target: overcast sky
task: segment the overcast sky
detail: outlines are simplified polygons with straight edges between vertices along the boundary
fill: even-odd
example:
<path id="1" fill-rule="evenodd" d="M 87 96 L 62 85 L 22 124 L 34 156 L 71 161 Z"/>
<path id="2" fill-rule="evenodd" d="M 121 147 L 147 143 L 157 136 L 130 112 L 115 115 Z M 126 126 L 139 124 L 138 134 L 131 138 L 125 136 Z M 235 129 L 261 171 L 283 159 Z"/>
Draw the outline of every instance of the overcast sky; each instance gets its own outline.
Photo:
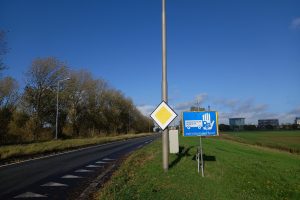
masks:
<path id="1" fill-rule="evenodd" d="M 167 35 L 169 104 L 179 113 L 196 104 L 197 98 L 203 108 L 210 105 L 212 110 L 217 110 L 220 114 L 220 123 L 228 123 L 228 117 L 246 117 L 246 123 L 256 123 L 259 118 L 279 118 L 280 123 L 293 122 L 294 118 L 300 115 L 300 0 L 243 0 L 214 0 L 210 1 L 198 0 L 167 0 Z M 161 0 L 99 0 L 95 1 L 57 0 L 17 0 L 0 0 L 0 28 L 8 31 L 6 39 L 10 50 L 4 60 L 9 68 L 3 74 L 14 76 L 24 88 L 24 73 L 34 58 L 53 56 L 67 63 L 73 69 L 86 69 L 91 72 L 95 78 L 104 78 L 114 87 L 123 91 L 126 96 L 130 97 L 143 113 L 148 114 L 161 102 Z"/>

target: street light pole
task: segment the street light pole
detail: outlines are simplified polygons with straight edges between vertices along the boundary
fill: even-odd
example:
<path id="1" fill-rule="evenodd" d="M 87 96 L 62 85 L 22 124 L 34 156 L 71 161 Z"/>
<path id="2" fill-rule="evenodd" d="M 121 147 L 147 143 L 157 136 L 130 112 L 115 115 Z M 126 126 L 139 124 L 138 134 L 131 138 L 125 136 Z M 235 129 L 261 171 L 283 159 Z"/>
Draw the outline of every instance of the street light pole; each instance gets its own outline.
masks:
<path id="1" fill-rule="evenodd" d="M 164 0 L 162 0 L 162 101 L 168 102 L 167 91 L 167 72 L 166 53 L 166 10 L 166 1 Z M 166 173 L 168 171 L 169 157 L 168 159 L 169 149 L 169 135 L 168 128 L 167 128 L 163 131 L 162 138 L 162 143 L 163 163 L 163 168 Z"/>
<path id="2" fill-rule="evenodd" d="M 55 140 L 59 139 L 58 138 L 58 123 L 59 107 L 59 88 L 60 82 L 67 81 L 65 80 L 70 80 L 70 78 L 65 78 L 67 79 L 59 80 L 58 80 L 57 84 L 57 88 L 56 103 L 56 127 L 55 136 Z"/>
<path id="3" fill-rule="evenodd" d="M 58 81 L 57 84 L 57 88 L 56 103 L 56 127 L 55 136 L 55 140 L 57 140 L 58 130 L 58 99 L 59 89 L 59 85 L 60 81 Z"/>

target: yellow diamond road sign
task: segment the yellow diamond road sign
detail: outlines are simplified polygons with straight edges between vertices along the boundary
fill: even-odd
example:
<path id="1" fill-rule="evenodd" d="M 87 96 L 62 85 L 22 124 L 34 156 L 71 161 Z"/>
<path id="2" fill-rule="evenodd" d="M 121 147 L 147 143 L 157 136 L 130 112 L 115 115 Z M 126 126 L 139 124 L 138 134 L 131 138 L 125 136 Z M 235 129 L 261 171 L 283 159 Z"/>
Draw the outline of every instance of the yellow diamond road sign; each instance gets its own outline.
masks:
<path id="1" fill-rule="evenodd" d="M 163 131 L 177 116 L 177 115 L 163 100 L 153 112 L 150 116 L 159 126 Z"/>

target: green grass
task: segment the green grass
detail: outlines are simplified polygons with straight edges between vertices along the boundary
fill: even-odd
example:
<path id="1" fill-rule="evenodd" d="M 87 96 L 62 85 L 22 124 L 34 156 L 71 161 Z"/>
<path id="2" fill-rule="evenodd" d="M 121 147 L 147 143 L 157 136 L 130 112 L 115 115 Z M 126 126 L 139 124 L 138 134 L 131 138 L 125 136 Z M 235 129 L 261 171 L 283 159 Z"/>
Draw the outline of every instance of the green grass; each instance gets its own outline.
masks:
<path id="1" fill-rule="evenodd" d="M 252 131 L 246 132 L 239 132 L 223 133 L 222 136 L 223 138 L 228 139 L 234 140 L 240 142 L 251 144 L 273 148 L 274 148 L 291 152 L 291 153 L 295 153 L 300 154 L 300 131 Z"/>
<path id="2" fill-rule="evenodd" d="M 88 146 L 96 144 L 100 144 L 115 141 L 122 140 L 150 135 L 149 133 L 144 133 L 142 134 L 130 134 L 117 136 L 105 137 L 99 137 L 80 139 L 57 140 L 53 140 L 51 141 L 34 143 L 30 144 L 18 145 L 9 145 L 0 147 L 0 160 L 2 163 L 8 160 L 24 159 L 22 158 L 27 157 L 51 153 L 61 152 L 66 150 L 75 149 L 81 147 Z"/>
<path id="3" fill-rule="evenodd" d="M 171 155 L 169 161 L 170 167 L 168 172 L 164 173 L 162 169 L 162 161 L 161 142 L 158 141 L 132 154 L 114 174 L 111 179 L 99 191 L 95 198 L 98 199 L 195 199 L 238 199 L 300 199 L 300 155 L 285 152 L 275 151 L 271 149 L 263 149 L 248 145 L 227 140 L 222 140 L 215 138 L 203 139 L 203 144 L 205 156 L 205 176 L 203 179 L 197 171 L 197 163 L 194 159 L 199 142 L 199 138 L 186 138 L 180 137 L 180 145 L 182 149 L 180 155 Z"/>

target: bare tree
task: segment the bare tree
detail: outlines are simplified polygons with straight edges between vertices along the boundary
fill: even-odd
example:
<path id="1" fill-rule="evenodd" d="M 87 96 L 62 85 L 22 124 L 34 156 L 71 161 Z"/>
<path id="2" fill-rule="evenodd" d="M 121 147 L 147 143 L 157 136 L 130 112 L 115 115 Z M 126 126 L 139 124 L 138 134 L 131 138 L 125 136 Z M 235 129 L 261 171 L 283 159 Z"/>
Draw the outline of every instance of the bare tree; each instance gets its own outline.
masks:
<path id="1" fill-rule="evenodd" d="M 83 135 L 85 135 L 91 130 L 93 130 L 89 132 L 95 133 L 95 129 L 97 129 L 99 134 L 103 126 L 104 118 L 102 107 L 104 100 L 104 95 L 103 95 L 107 88 L 107 84 L 104 80 L 100 79 L 95 80 L 90 73 L 84 70 L 71 72 L 71 78 L 66 87 L 65 93 L 68 99 L 68 121 L 72 127 L 72 131 L 74 136 L 79 136 L 82 130 L 84 130 Z"/>
<path id="2" fill-rule="evenodd" d="M 5 31 L 1 30 L 0 31 L 0 70 L 1 72 L 4 68 L 5 70 L 5 66 L 3 62 L 3 57 L 7 52 L 8 51 L 7 48 L 7 44 L 5 40 Z"/>
<path id="3" fill-rule="evenodd" d="M 68 95 L 69 108 L 68 109 L 68 120 L 71 125 L 72 125 L 73 135 L 78 136 L 79 136 L 80 130 L 82 126 L 83 125 L 82 120 L 84 120 L 86 115 L 87 109 L 89 91 L 93 86 L 94 85 L 92 77 L 90 73 L 86 71 L 82 70 L 80 71 L 72 71 L 70 76 L 70 80 L 67 84 L 66 90 L 65 91 Z"/>
<path id="4" fill-rule="evenodd" d="M 46 58 L 39 58 L 33 61 L 26 74 L 27 82 L 22 100 L 24 104 L 27 109 L 27 113 L 30 115 L 34 125 L 33 129 L 34 139 L 37 139 L 37 135 L 40 129 L 44 126 L 49 123 L 53 125 L 55 120 L 55 108 L 56 103 L 55 96 L 57 84 L 58 81 L 64 79 L 67 75 L 67 68 L 64 63 L 52 57 Z"/>
<path id="5" fill-rule="evenodd" d="M 87 136 L 104 133 L 107 134 L 122 134 L 131 132 L 134 133 L 148 131 L 150 126 L 149 119 L 141 114 L 139 110 L 134 105 L 133 101 L 127 97 L 120 91 L 110 87 L 103 79 L 94 79 L 91 73 L 85 70 L 75 71 L 69 71 L 64 63 L 52 57 L 34 59 L 26 74 L 26 86 L 21 98 L 18 111 L 11 113 L 9 109 L 3 110 L 0 114 L 1 125 L 0 130 L 1 139 L 5 138 L 3 133 L 8 133 L 23 139 L 29 141 L 29 138 L 38 139 L 45 133 L 51 137 L 51 133 L 54 133 L 56 110 L 56 102 L 57 82 L 70 76 L 70 80 L 59 85 L 65 88 L 60 90 L 59 97 L 59 119 L 58 133 L 61 134 L 63 129 L 72 132 L 72 137 Z M 18 85 L 16 81 L 9 76 L 0 80 L 0 108 L 6 108 L 11 104 L 14 109 L 18 98 Z"/>
<path id="6" fill-rule="evenodd" d="M 93 81 L 93 86 L 89 91 L 88 93 L 89 95 L 87 107 L 88 116 L 87 118 L 89 123 L 85 123 L 89 126 L 88 127 L 93 136 L 95 133 L 96 129 L 99 135 L 104 128 L 107 121 L 105 117 L 104 112 L 103 106 L 105 101 L 104 97 L 105 97 L 104 93 L 108 90 L 108 86 L 105 81 L 101 79 L 98 79 Z"/>
<path id="7" fill-rule="evenodd" d="M 15 105 L 18 99 L 18 89 L 19 87 L 17 81 L 11 77 L 6 77 L 2 79 L 0 79 L 0 107 L 16 106 Z"/>
<path id="8" fill-rule="evenodd" d="M 6 77 L 2 79 L 0 79 L 0 143 L 6 143 L 7 138 L 6 137 L 8 133 L 9 129 L 9 123 L 12 121 L 13 113 L 16 107 L 16 103 L 18 99 L 18 85 L 17 81 L 10 77 Z"/>

